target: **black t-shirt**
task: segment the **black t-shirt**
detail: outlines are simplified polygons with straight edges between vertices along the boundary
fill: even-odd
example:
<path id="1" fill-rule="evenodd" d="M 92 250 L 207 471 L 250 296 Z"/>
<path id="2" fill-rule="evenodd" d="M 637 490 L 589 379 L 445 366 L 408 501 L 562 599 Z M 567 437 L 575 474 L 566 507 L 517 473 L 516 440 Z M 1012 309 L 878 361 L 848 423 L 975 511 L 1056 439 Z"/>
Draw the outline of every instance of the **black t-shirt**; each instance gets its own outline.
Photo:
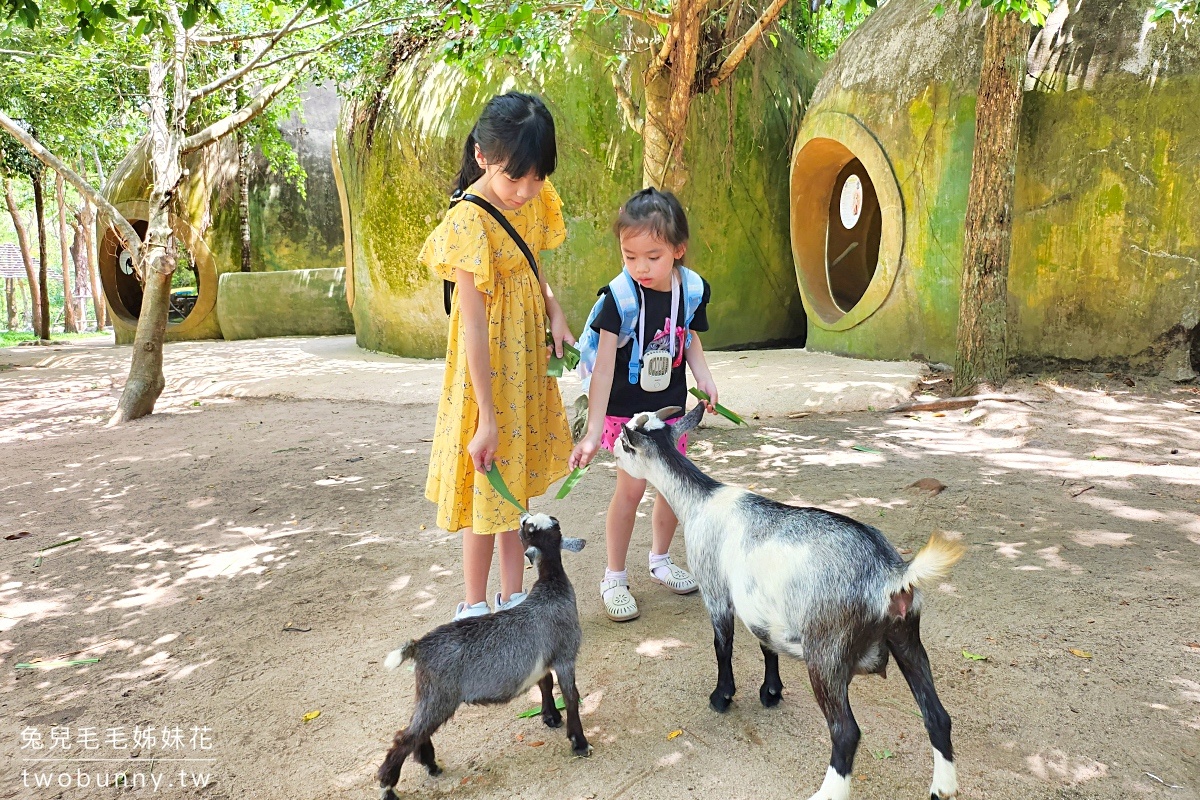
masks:
<path id="1" fill-rule="evenodd" d="M 646 392 L 637 384 L 630 384 L 628 374 L 633 345 L 632 341 L 617 349 L 613 381 L 606 416 L 631 417 L 643 411 L 653 411 L 669 406 L 685 407 L 687 394 L 684 352 L 686 313 L 682 290 L 676 315 L 676 356 L 672 364 L 671 381 L 668 388 L 659 392 Z M 639 287 L 645 300 L 645 326 L 647 342 L 644 352 L 669 351 L 668 331 L 672 293 Z M 591 328 L 598 332 L 604 330 L 620 335 L 621 320 L 617 305 L 606 285 L 599 293 L 604 297 L 604 303 Z M 690 325 L 691 331 L 702 332 L 708 330 L 706 308 L 710 298 L 710 287 L 705 280 L 702 298 Z"/>

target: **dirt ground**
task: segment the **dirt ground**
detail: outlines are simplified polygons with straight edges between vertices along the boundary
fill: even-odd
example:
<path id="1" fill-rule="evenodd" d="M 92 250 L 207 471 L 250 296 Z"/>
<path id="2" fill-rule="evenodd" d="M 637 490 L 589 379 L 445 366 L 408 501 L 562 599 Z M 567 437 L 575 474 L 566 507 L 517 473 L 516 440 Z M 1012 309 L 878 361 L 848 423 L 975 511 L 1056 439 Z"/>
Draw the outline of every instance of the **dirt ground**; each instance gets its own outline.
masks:
<path id="1" fill-rule="evenodd" d="M 0 370 L 0 714 L 0 798 L 126 796 L 295 799 L 378 797 L 372 777 L 390 738 L 412 710 L 412 674 L 381 667 L 388 650 L 448 619 L 461 594 L 460 544 L 434 525 L 434 507 L 422 498 L 434 408 L 362 402 L 193 399 L 184 391 L 163 398 L 162 413 L 118 429 L 102 428 L 116 390 L 84 373 L 31 394 L 36 368 Z M 690 454 L 704 471 L 784 501 L 822 506 L 880 527 L 898 547 L 913 551 L 936 529 L 962 536 L 969 555 L 927 599 L 922 628 L 939 692 L 952 717 L 962 798 L 1200 798 L 1200 397 L 1195 388 L 1078 374 L 1008 387 L 1022 402 L 986 402 L 973 409 L 912 416 L 874 412 L 759 420 L 749 429 L 706 428 L 697 433 Z M 828 735 L 799 662 L 781 663 L 786 700 L 770 711 L 757 702 L 763 667 L 758 648 L 739 626 L 733 655 L 739 692 L 726 716 L 706 706 L 715 678 L 710 625 L 698 596 L 678 598 L 648 583 L 643 570 L 650 520 L 640 519 L 629 564 L 642 618 L 619 626 L 603 618 L 596 586 L 604 567 L 603 516 L 614 480 L 606 457 L 565 501 L 534 501 L 590 546 L 565 562 L 578 590 L 585 640 L 578 667 L 585 729 L 596 750 L 589 759 L 572 759 L 564 733 L 515 716 L 535 702 L 462 710 L 434 739 L 445 774 L 435 779 L 407 764 L 397 789 L 405 796 L 480 798 L 806 798 L 821 783 L 829 753 Z M 853 786 L 857 798 L 926 798 L 933 760 L 913 699 L 899 675 L 856 679 L 850 696 L 863 733 Z M 99 658 L 97 662 L 50 669 L 17 669 L 19 662 Z M 95 790 L 95 780 L 124 772 L 133 788 Z M 936 495 L 905 487 L 924 477 L 947 486 Z M 682 536 L 673 553 L 687 562 Z"/>

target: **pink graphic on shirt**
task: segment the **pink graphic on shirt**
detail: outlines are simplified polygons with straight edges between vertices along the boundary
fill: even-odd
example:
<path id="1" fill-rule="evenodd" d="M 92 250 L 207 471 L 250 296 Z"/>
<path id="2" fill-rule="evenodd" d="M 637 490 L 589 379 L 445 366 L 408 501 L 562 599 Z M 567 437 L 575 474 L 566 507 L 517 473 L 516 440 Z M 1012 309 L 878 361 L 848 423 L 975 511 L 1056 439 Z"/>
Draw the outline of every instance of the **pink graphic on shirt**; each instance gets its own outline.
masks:
<path id="1" fill-rule="evenodd" d="M 671 321 L 669 317 L 665 317 L 663 326 L 657 330 L 644 350 L 644 353 L 649 353 L 663 351 L 670 352 L 670 342 L 667 331 L 671 328 Z M 686 331 L 682 326 L 676 326 L 675 333 L 676 337 L 675 356 L 671 367 L 678 367 L 682 363 Z"/>

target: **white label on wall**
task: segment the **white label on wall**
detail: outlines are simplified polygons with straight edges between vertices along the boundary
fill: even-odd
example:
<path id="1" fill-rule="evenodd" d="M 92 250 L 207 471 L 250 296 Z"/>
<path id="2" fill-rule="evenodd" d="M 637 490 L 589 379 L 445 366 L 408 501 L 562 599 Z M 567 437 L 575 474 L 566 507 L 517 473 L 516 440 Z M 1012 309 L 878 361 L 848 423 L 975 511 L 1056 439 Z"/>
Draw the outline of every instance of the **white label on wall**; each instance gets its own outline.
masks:
<path id="1" fill-rule="evenodd" d="M 840 199 L 840 217 L 843 227 L 848 230 L 853 229 L 859 220 L 861 214 L 863 201 L 863 186 L 860 178 L 853 174 L 848 177 L 843 186 Z"/>

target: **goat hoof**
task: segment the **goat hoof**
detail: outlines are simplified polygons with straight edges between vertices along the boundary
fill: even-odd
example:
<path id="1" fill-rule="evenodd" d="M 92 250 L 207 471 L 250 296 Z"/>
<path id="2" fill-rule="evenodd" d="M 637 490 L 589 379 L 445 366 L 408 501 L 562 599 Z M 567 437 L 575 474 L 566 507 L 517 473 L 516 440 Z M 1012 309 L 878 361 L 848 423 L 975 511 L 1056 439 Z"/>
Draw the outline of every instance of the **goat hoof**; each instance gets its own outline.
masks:
<path id="1" fill-rule="evenodd" d="M 558 728 L 562 726 L 562 719 L 561 715 L 543 715 L 542 720 L 547 727 L 552 728 Z"/>
<path id="2" fill-rule="evenodd" d="M 589 757 L 592 751 L 592 746 L 585 741 L 581 744 L 573 744 L 572 753 L 578 757 Z"/>
<path id="3" fill-rule="evenodd" d="M 435 763 L 426 766 L 427 771 L 430 777 L 435 777 L 441 775 L 443 771 L 441 767 Z"/>
<path id="4" fill-rule="evenodd" d="M 710 696 L 710 704 L 711 708 L 719 713 L 724 713 L 728 710 L 733 698 L 732 694 L 725 695 L 718 691 L 714 691 Z"/>
<path id="5" fill-rule="evenodd" d="M 760 702 L 766 708 L 771 708 L 777 706 L 782 699 L 781 692 L 782 687 L 768 687 L 764 685 L 760 690 Z"/>
<path id="6" fill-rule="evenodd" d="M 381 787 L 381 800 L 399 800 L 399 799 L 395 792 L 393 787 Z"/>

